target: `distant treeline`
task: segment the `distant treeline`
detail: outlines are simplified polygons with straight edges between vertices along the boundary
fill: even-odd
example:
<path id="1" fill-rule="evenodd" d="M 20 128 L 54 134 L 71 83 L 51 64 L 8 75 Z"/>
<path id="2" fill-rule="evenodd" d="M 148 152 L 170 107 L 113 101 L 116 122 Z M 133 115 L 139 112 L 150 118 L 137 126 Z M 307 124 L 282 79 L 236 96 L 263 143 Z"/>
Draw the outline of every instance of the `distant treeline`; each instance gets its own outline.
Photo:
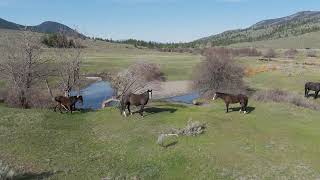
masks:
<path id="1" fill-rule="evenodd" d="M 162 43 L 151 41 L 146 41 L 133 39 L 121 40 L 104 39 L 102 38 L 91 38 L 91 39 L 103 41 L 112 43 L 127 44 L 132 45 L 138 48 L 140 47 L 151 48 L 149 49 L 167 48 L 176 48 L 183 47 L 184 43 Z"/>

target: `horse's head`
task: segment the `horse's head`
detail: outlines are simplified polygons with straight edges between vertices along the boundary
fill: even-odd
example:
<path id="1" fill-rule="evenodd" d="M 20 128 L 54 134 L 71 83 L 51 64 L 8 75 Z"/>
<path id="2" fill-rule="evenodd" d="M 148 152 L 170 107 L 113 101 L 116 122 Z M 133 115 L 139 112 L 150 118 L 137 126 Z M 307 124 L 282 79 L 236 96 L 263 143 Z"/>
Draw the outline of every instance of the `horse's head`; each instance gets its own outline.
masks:
<path id="1" fill-rule="evenodd" d="M 149 98 L 152 99 L 152 90 L 148 90 L 147 93 L 149 94 Z"/>
<path id="2" fill-rule="evenodd" d="M 212 100 L 216 100 L 218 95 L 216 94 L 218 93 L 215 93 Z"/>
<path id="3" fill-rule="evenodd" d="M 215 92 L 213 96 L 212 100 L 216 100 L 220 97 L 222 97 L 220 95 L 224 93 L 216 92 Z"/>
<path id="4" fill-rule="evenodd" d="M 78 103 L 79 101 L 82 106 L 83 104 L 83 96 L 77 96 Z"/>

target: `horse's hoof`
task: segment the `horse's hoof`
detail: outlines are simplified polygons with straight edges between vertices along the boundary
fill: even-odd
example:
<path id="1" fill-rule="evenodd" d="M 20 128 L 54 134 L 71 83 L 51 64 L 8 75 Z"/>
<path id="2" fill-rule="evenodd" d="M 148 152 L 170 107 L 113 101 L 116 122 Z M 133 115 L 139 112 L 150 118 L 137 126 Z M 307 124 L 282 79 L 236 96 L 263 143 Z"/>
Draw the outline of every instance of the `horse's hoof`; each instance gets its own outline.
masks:
<path id="1" fill-rule="evenodd" d="M 133 115 L 133 113 L 130 113 L 130 115 Z"/>
<path id="2" fill-rule="evenodd" d="M 126 112 L 124 110 L 123 115 L 125 117 L 127 117 Z"/>

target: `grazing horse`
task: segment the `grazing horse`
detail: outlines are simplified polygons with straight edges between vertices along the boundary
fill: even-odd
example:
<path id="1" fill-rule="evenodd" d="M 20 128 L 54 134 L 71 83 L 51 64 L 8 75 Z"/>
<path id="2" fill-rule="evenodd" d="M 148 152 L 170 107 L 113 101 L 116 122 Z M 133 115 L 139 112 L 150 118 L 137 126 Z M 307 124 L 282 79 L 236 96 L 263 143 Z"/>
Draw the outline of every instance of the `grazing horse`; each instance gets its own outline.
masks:
<path id="1" fill-rule="evenodd" d="M 143 115 L 144 107 L 152 97 L 152 90 L 149 90 L 141 94 L 137 94 L 131 93 L 128 94 L 123 96 L 122 98 L 121 105 L 121 109 L 122 113 L 126 118 L 126 114 L 125 109 L 127 108 L 129 112 L 130 115 L 132 115 L 130 108 L 130 105 L 139 106 L 141 106 L 140 112 L 139 112 L 142 117 Z"/>
<path id="2" fill-rule="evenodd" d="M 219 98 L 223 99 L 226 105 L 227 110 L 226 111 L 227 114 L 229 111 L 229 104 L 233 104 L 240 103 L 241 107 L 240 111 L 239 111 L 241 114 L 242 110 L 245 114 L 247 113 L 248 97 L 244 95 L 240 94 L 236 95 L 227 94 L 218 92 L 216 92 L 213 98 L 213 100 L 215 100 Z"/>
<path id="3" fill-rule="evenodd" d="M 56 108 L 59 106 L 60 113 L 62 113 L 61 108 L 62 107 L 68 111 L 73 112 L 74 109 L 75 111 L 75 104 L 79 101 L 82 105 L 83 103 L 83 97 L 81 96 L 76 96 L 66 97 L 62 96 L 58 96 L 53 99 L 57 102 L 57 104 L 54 109 L 55 113 L 56 112 Z"/>
<path id="4" fill-rule="evenodd" d="M 308 94 L 310 90 L 315 91 L 315 94 L 314 99 L 316 99 L 320 91 L 320 83 L 308 82 L 305 84 L 305 97 L 308 97 L 309 94 Z"/>

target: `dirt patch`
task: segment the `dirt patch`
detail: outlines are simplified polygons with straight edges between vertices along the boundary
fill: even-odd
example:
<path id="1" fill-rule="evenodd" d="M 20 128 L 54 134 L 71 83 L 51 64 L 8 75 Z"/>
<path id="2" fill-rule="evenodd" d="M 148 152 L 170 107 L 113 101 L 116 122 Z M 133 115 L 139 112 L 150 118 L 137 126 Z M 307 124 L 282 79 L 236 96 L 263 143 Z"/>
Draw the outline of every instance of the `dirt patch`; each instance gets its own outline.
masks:
<path id="1" fill-rule="evenodd" d="M 160 84 L 160 88 L 156 89 L 153 88 L 153 98 L 156 99 L 160 99 L 165 98 L 182 95 L 190 93 L 192 91 L 191 86 L 192 81 L 169 81 L 167 82 L 163 82 Z"/>

